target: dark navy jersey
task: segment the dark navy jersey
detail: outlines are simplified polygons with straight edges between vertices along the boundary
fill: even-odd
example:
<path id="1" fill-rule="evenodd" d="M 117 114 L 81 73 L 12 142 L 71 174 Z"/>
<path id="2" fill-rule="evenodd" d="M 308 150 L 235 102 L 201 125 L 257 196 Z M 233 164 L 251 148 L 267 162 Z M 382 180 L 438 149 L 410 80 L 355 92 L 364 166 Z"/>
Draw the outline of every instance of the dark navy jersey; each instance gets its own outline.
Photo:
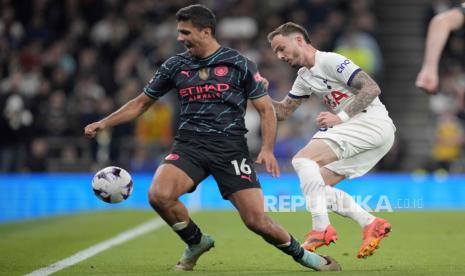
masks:
<path id="1" fill-rule="evenodd" d="M 197 59 L 190 56 L 187 52 L 173 56 L 163 63 L 150 82 L 144 87 L 144 94 L 156 100 L 174 88 L 177 93 L 181 107 L 179 130 L 202 135 L 213 135 L 236 136 L 243 135 L 248 131 L 245 127 L 244 118 L 248 99 L 255 99 L 267 95 L 264 85 L 258 72 L 256 64 L 246 58 L 237 51 L 226 47 L 220 47 L 215 53 L 204 59 Z"/>

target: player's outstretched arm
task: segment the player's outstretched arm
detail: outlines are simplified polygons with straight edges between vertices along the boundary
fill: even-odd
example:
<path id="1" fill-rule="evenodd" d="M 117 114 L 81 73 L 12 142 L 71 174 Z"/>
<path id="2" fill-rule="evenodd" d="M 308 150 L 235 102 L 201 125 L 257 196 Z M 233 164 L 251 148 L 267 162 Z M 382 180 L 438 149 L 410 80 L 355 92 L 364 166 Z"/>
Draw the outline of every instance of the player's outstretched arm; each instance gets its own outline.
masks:
<path id="1" fill-rule="evenodd" d="M 153 104 L 154 100 L 149 97 L 143 93 L 141 94 L 124 105 L 116 111 L 99 121 L 90 124 L 85 127 L 84 132 L 86 137 L 93 138 L 97 133 L 97 132 L 109 127 L 123 123 L 128 122 L 134 119 L 144 112 Z"/>
<path id="2" fill-rule="evenodd" d="M 288 96 L 286 96 L 283 100 L 279 102 L 272 99 L 272 103 L 274 107 L 276 114 L 277 120 L 280 121 L 286 120 L 302 103 L 304 99 L 305 98 L 292 98 Z"/>
<path id="3" fill-rule="evenodd" d="M 262 142 L 261 150 L 257 158 L 256 162 L 262 164 L 260 163 L 265 163 L 267 171 L 271 173 L 274 176 L 279 176 L 280 173 L 278 164 L 273 152 L 276 135 L 277 127 L 277 122 L 275 112 L 269 96 L 264 96 L 257 99 L 252 100 L 252 103 L 258 112 L 260 116 L 261 120 Z"/>
<path id="4" fill-rule="evenodd" d="M 440 57 L 450 33 L 455 30 L 457 30 L 463 26 L 465 20 L 465 16 L 460 9 L 453 9 L 434 16 L 428 27 L 427 36 L 425 44 L 425 52 L 422 67 L 418 75 L 415 83 L 417 87 L 429 93 L 434 93 L 437 91 L 439 82 L 438 71 L 438 66 Z"/>
<path id="5" fill-rule="evenodd" d="M 375 81 L 364 71 L 359 71 L 352 80 L 351 85 L 356 90 L 352 92 L 356 94 L 356 95 L 351 103 L 345 108 L 343 112 L 345 112 L 348 117 L 352 117 L 366 109 L 381 92 L 379 87 Z M 348 118 L 340 118 L 344 121 Z"/>

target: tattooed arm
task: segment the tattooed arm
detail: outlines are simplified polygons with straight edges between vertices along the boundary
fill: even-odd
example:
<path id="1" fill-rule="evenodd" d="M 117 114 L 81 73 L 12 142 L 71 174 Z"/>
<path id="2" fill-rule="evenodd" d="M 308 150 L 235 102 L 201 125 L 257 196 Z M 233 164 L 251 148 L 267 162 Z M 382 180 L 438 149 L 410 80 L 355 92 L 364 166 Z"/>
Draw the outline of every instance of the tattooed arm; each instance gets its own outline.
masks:
<path id="1" fill-rule="evenodd" d="M 278 121 L 286 120 L 301 104 L 303 102 L 304 98 L 297 98 L 297 99 L 286 96 L 283 100 L 279 102 L 274 100 L 272 102 L 275 109 L 276 115 Z"/>
<path id="2" fill-rule="evenodd" d="M 372 101 L 381 93 L 380 89 L 376 82 L 366 73 L 363 71 L 359 71 L 355 76 L 352 81 L 351 86 L 357 90 L 353 91 L 356 95 L 353 100 L 344 110 L 349 117 L 352 117 L 359 113 L 367 108 Z"/>

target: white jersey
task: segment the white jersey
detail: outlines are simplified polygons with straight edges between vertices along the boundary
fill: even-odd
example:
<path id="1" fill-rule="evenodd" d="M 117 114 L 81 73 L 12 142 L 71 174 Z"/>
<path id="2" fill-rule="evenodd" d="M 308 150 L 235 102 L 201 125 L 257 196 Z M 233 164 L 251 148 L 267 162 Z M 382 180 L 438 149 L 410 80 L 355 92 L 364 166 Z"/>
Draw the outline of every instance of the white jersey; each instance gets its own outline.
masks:
<path id="1" fill-rule="evenodd" d="M 362 69 L 349 59 L 337 53 L 316 51 L 315 56 L 315 63 L 313 67 L 309 69 L 305 67 L 300 68 L 297 77 L 289 94 L 290 98 L 301 98 L 308 97 L 313 94 L 320 98 L 326 105 L 336 113 L 342 110 L 353 101 L 355 94 L 353 93 L 354 89 L 350 85 L 354 76 Z M 384 106 L 378 97 L 369 106 Z"/>
<path id="2" fill-rule="evenodd" d="M 338 158 L 338 160 L 326 165 L 327 169 L 349 178 L 361 176 L 370 170 L 387 153 L 394 143 L 395 127 L 385 107 L 377 96 L 364 111 L 352 117 L 347 121 L 329 128 L 320 129 L 311 139 L 322 139 L 331 147 Z M 355 98 L 354 89 L 350 86 L 354 77 L 362 69 L 344 56 L 335 53 L 316 51 L 315 56 L 315 65 L 309 69 L 304 67 L 298 70 L 298 75 L 288 96 L 292 98 L 304 98 L 314 94 L 322 100 L 333 112 L 338 113 L 351 103 Z"/>

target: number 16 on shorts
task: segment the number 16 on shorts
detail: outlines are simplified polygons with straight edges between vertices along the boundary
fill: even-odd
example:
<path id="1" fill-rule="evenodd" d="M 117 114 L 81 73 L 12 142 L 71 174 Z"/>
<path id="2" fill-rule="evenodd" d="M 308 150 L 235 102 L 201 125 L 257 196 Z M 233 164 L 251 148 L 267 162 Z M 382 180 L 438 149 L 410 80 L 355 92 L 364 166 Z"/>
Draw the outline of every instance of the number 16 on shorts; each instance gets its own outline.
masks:
<path id="1" fill-rule="evenodd" d="M 246 158 L 243 158 L 239 166 L 239 164 L 238 160 L 232 160 L 231 163 L 233 164 L 235 171 L 236 175 L 247 174 L 245 175 L 250 175 L 252 172 L 251 166 L 246 163 Z"/>

